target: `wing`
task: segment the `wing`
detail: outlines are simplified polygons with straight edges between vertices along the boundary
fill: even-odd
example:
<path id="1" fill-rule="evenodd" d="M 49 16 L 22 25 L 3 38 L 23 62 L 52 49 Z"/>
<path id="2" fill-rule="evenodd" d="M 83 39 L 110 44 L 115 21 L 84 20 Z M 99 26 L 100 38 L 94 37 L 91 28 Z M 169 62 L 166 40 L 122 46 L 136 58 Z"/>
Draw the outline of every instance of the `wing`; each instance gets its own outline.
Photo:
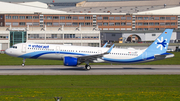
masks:
<path id="1" fill-rule="evenodd" d="M 92 62 L 92 61 L 98 59 L 96 58 L 101 58 L 102 57 L 106 54 L 109 54 L 112 50 L 114 46 L 114 43 L 109 50 L 103 53 L 99 54 L 91 55 L 81 56 L 77 57 L 78 59 L 78 63 L 82 63 L 87 61 Z"/>

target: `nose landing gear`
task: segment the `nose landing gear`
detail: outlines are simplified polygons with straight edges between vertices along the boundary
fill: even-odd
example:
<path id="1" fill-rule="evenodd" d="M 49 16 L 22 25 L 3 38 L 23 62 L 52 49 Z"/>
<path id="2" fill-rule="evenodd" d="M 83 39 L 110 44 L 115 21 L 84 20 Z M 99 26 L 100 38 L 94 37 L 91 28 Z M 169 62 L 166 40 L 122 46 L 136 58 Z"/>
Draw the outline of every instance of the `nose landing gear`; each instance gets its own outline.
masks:
<path id="1" fill-rule="evenodd" d="M 26 66 L 25 65 L 25 57 L 23 60 L 22 67 Z"/>

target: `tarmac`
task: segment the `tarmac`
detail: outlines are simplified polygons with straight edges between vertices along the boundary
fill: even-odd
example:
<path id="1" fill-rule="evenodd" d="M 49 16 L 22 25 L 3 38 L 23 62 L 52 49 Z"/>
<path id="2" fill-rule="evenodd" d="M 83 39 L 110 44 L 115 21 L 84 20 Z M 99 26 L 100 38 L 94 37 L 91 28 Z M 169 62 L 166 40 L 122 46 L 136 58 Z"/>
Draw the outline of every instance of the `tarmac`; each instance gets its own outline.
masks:
<path id="1" fill-rule="evenodd" d="M 70 67 L 59 65 L 40 65 L 28 66 L 30 65 L 22 67 L 23 66 L 0 66 L 0 75 L 160 75 L 169 75 L 180 74 L 180 65 L 91 65 L 91 70 L 85 70 L 84 66 L 82 65 L 81 65 L 77 67 Z"/>

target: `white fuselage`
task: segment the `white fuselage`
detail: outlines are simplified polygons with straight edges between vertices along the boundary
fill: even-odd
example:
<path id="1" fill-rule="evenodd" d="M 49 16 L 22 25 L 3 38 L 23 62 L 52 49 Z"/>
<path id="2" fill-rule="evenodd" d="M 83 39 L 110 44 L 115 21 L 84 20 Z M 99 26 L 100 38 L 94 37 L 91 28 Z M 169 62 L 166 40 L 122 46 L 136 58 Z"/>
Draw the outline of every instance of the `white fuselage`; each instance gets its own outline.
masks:
<path id="1" fill-rule="evenodd" d="M 22 43 L 20 44 L 16 44 L 17 48 L 10 48 L 6 50 L 6 53 L 9 55 L 17 57 L 26 58 L 46 59 L 50 59 L 61 60 L 66 56 L 70 56 L 75 57 L 80 56 L 91 55 L 100 54 L 106 52 L 109 48 L 100 47 L 76 46 L 55 45 L 51 44 L 36 44 L 26 43 Z M 117 62 L 113 60 L 127 60 L 135 58 L 141 55 L 144 51 L 144 50 L 127 49 L 123 49 L 113 48 L 111 52 L 110 53 L 105 55 L 101 58 L 99 58 L 95 60 L 92 61 L 94 62 Z M 144 59 L 146 58 L 145 56 L 143 57 L 142 55 L 142 57 L 138 59 Z M 110 61 L 107 60 L 111 59 L 110 60 Z M 111 60 L 112 58 L 112 61 Z"/>

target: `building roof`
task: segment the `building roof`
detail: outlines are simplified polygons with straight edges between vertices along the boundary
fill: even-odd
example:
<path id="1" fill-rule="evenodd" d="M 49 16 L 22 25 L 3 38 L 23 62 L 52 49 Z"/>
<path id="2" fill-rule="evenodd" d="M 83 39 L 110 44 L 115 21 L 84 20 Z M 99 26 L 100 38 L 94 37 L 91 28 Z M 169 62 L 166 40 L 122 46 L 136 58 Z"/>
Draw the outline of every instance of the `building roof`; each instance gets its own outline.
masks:
<path id="1" fill-rule="evenodd" d="M 61 8 L 54 8 L 54 9 L 68 12 L 69 13 L 76 13 L 74 14 L 79 13 L 104 13 L 109 14 L 109 12 L 113 13 L 117 13 L 121 14 L 119 13 L 123 14 L 130 13 L 130 14 L 140 12 L 155 10 L 160 9 L 164 9 L 164 6 L 162 5 L 160 6 L 139 6 L 123 7 L 77 7 Z M 172 5 L 167 5 L 166 8 L 168 8 L 177 7 Z"/>
<path id="2" fill-rule="evenodd" d="M 179 12 L 180 6 L 176 6 L 178 7 L 166 8 L 160 9 L 148 11 L 139 12 L 134 15 L 180 15 L 180 10 Z"/>
<path id="3" fill-rule="evenodd" d="M 17 3 L 19 4 L 27 6 L 37 7 L 44 8 L 48 8 L 48 5 L 45 3 L 43 3 L 38 1 L 34 1 L 36 2 L 29 2 Z"/>
<path id="4" fill-rule="evenodd" d="M 92 14 L 99 13 L 108 14 L 112 13 L 111 14 L 115 13 L 118 14 L 135 14 L 140 12 L 153 11 L 157 10 L 162 9 L 170 8 L 179 6 L 180 4 L 180 0 L 152 0 L 154 1 L 148 0 L 144 1 L 123 1 L 105 2 L 85 2 L 87 1 L 80 2 L 76 4 L 76 7 L 70 7 L 62 8 L 58 6 L 55 6 L 50 9 L 54 9 L 69 12 L 67 13 L 81 14 L 85 13 Z M 166 7 L 163 6 L 166 5 Z M 171 11 L 170 13 L 172 14 Z M 166 16 L 166 13 L 165 14 Z"/>
<path id="5" fill-rule="evenodd" d="M 84 3 L 80 2 L 81 3 L 77 4 L 80 8 L 80 6 L 83 7 L 114 7 L 114 6 L 118 7 L 122 6 L 120 7 L 129 6 L 154 6 L 167 4 L 170 5 L 179 5 L 180 0 L 142 0 L 144 1 L 140 0 L 139 1 L 137 0 L 135 1 L 117 1 L 101 2 L 82 2 Z"/>
<path id="6" fill-rule="evenodd" d="M 55 10 L 44 8 L 35 7 L 23 5 L 22 4 L 18 4 L 3 2 L 0 1 L 0 14 L 21 14 L 19 13 L 24 14 L 32 14 L 36 13 L 47 14 L 57 14 L 68 13 L 64 11 Z"/>

